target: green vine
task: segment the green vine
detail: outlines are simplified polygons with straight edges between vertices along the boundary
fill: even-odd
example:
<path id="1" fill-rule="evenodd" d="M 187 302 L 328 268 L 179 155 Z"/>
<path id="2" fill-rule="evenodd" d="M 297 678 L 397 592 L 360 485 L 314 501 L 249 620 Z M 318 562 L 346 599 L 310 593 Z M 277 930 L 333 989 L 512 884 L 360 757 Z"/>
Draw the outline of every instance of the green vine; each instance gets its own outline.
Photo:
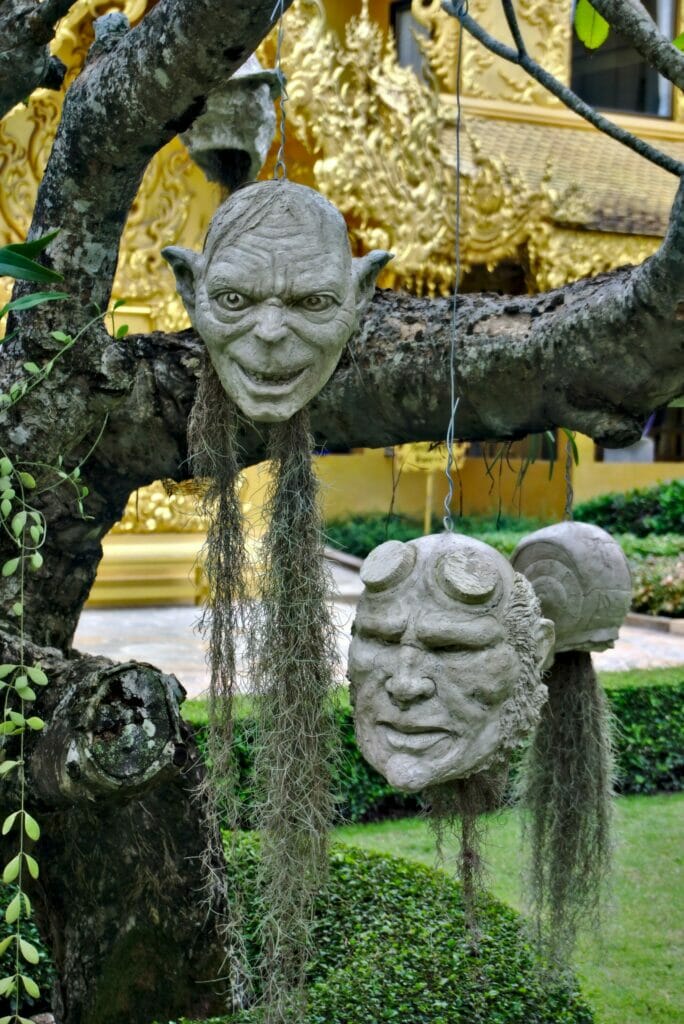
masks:
<path id="1" fill-rule="evenodd" d="M 29 971 L 41 961 L 39 951 L 24 935 L 24 925 L 32 917 L 32 904 L 26 889 L 27 876 L 34 881 L 39 878 L 39 865 L 31 851 L 40 837 L 40 826 L 26 806 L 25 746 L 28 734 L 42 730 L 45 724 L 39 716 L 30 714 L 30 706 L 37 698 L 36 687 L 47 687 L 49 679 L 41 663 L 27 663 L 24 596 L 27 573 L 37 573 L 43 565 L 42 549 L 46 541 L 47 526 L 44 515 L 33 503 L 39 496 L 66 484 L 72 486 L 79 516 L 86 518 L 83 502 L 89 492 L 81 477 L 81 469 L 99 443 L 107 423 L 106 415 L 97 438 L 84 458 L 72 469 L 66 470 L 61 454 L 54 465 L 41 462 L 25 462 L 15 465 L 9 452 L 0 445 L 0 527 L 18 549 L 16 555 L 5 561 L 0 570 L 1 578 L 18 578 L 18 598 L 9 611 L 17 619 L 18 647 L 17 661 L 0 664 L 0 692 L 4 691 L 3 714 L 0 723 L 0 743 L 4 747 L 10 738 L 19 742 L 16 756 L 0 760 L 0 779 L 8 780 L 14 773 L 17 781 L 17 804 L 4 819 L 1 828 L 2 837 L 15 836 L 15 844 L 2 872 L 3 884 L 16 887 L 16 893 L 7 905 L 4 917 L 10 932 L 0 942 L 0 958 L 14 946 L 14 971 L 0 979 L 0 993 L 13 1007 L 13 1012 L 0 1018 L 0 1024 L 32 1024 L 19 1013 L 23 993 L 34 1001 L 40 998 L 40 988 Z M 9 410 L 49 377 L 56 363 L 104 313 L 100 311 L 75 334 L 54 330 L 50 336 L 63 345 L 42 367 L 31 361 L 23 364 L 25 375 L 12 383 L 8 392 L 0 395 L 0 410 Z M 54 233 L 31 242 L 0 248 L 0 273 L 20 279 L 38 282 L 59 280 L 60 276 L 32 260 L 54 237 Z M 35 292 L 10 302 L 0 309 L 0 319 L 11 311 L 24 311 L 44 303 L 67 298 L 62 292 Z M 54 480 L 39 488 L 34 474 L 41 472 L 54 475 Z M 122 338 L 129 328 L 123 324 L 114 334 Z M 117 301 L 113 311 L 124 303 Z"/>

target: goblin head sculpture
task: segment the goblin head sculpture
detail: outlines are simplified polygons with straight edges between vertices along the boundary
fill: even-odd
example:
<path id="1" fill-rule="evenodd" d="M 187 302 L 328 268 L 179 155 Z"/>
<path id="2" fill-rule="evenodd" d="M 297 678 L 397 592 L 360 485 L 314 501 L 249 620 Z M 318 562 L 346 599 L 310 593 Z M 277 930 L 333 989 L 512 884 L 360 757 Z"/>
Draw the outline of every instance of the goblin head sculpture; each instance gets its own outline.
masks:
<path id="1" fill-rule="evenodd" d="M 553 642 L 553 625 L 540 616 L 538 603 L 528 582 L 495 549 L 475 540 L 450 533 L 422 538 L 406 544 L 391 540 L 371 552 L 360 571 L 366 589 L 358 604 L 348 668 L 358 741 L 364 757 L 396 787 L 412 792 L 465 777 L 493 766 L 535 726 L 547 691 L 541 680 L 541 670 Z"/>
<path id="2" fill-rule="evenodd" d="M 237 191 L 219 208 L 210 225 L 202 254 L 170 246 L 162 252 L 174 270 L 177 286 L 193 324 L 205 345 L 225 392 L 249 418 L 262 422 L 286 421 L 314 397 L 330 377 L 373 294 L 376 276 L 392 256 L 384 251 L 374 251 L 361 258 L 352 259 L 345 223 L 339 211 L 316 191 L 281 179 L 251 184 Z"/>
<path id="3" fill-rule="evenodd" d="M 541 604 L 543 613 L 554 622 L 556 636 L 555 651 L 601 651 L 613 646 L 630 605 L 632 591 L 630 573 L 626 559 L 619 545 L 607 532 L 596 526 L 578 522 L 563 522 L 540 530 L 526 537 L 517 547 L 512 558 L 513 567 L 529 579 Z"/>

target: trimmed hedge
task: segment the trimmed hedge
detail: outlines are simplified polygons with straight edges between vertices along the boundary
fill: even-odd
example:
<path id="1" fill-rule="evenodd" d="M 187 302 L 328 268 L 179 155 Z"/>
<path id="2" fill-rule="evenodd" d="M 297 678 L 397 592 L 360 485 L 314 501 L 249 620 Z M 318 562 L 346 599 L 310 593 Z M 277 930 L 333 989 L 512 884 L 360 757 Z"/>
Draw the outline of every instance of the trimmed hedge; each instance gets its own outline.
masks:
<path id="1" fill-rule="evenodd" d="M 640 536 L 684 533 L 684 479 L 679 479 L 645 488 L 634 489 L 624 493 L 611 493 L 598 496 L 574 507 L 574 519 L 599 525 L 612 533 L 632 533 Z"/>
<path id="2" fill-rule="evenodd" d="M 616 724 L 617 788 L 620 793 L 652 793 L 660 790 L 673 792 L 684 789 L 684 666 L 679 674 L 666 673 L 667 682 L 660 685 L 644 684 L 620 686 L 618 674 L 611 675 L 606 691 Z M 356 743 L 352 714 L 343 694 L 335 709 L 342 746 L 342 760 L 336 784 L 338 820 L 348 823 L 379 820 L 416 813 L 422 806 L 419 798 L 393 789 L 363 758 Z M 249 718 L 245 717 L 236 723 L 236 740 L 241 776 L 241 793 L 244 809 L 243 826 L 251 827 L 249 784 L 252 760 L 249 737 L 251 733 Z M 197 729 L 197 739 L 202 747 L 206 707 L 194 700 L 189 717 Z"/>
<path id="3" fill-rule="evenodd" d="M 535 1024 L 592 1024 L 594 1017 L 571 980 L 551 981 L 523 935 L 520 916 L 496 900 L 484 898 L 479 916 L 482 933 L 479 955 L 474 957 L 468 943 L 459 886 L 442 873 L 399 859 L 341 846 L 333 848 L 328 898 L 320 903 L 315 927 L 313 960 L 310 965 L 310 1009 L 300 1024 Z M 240 874 L 252 880 L 259 845 L 249 838 L 242 847 Z M 263 1016 L 255 1010 L 211 1019 L 203 1024 L 257 1024 Z M 254 916 L 248 926 L 255 935 L 257 923 L 254 898 L 248 895 L 247 906 Z"/>

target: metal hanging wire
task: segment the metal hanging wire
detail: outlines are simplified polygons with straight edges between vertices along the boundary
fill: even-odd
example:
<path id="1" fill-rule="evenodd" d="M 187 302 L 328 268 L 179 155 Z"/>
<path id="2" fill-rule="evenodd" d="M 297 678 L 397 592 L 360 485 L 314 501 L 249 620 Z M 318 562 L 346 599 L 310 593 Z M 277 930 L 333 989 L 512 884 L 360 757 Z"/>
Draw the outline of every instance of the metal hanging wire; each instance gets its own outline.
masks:
<path id="1" fill-rule="evenodd" d="M 279 145 L 273 175 L 273 179 L 287 179 L 287 170 L 285 158 L 286 130 L 286 104 L 288 100 L 285 77 L 282 70 L 282 48 L 285 34 L 284 17 L 284 0 L 277 0 L 271 16 L 271 22 L 279 16 L 276 48 L 275 71 L 278 80 L 280 92 L 279 100 L 280 104 L 279 139 Z"/>
<path id="2" fill-rule="evenodd" d="M 449 371 L 450 379 L 450 416 L 446 433 L 447 458 L 445 472 L 448 488 L 444 501 L 444 515 L 443 522 L 445 530 L 453 532 L 454 527 L 452 509 L 455 487 L 453 475 L 455 432 L 459 399 L 456 393 L 456 365 L 457 316 L 461 268 L 461 247 L 460 243 L 461 223 L 461 129 L 462 123 L 461 76 L 463 38 L 463 30 L 460 26 L 457 51 L 456 86 L 456 200 L 455 223 L 455 280 L 452 307 L 450 357 Z M 468 0 L 463 0 L 457 7 L 457 17 L 468 13 Z"/>

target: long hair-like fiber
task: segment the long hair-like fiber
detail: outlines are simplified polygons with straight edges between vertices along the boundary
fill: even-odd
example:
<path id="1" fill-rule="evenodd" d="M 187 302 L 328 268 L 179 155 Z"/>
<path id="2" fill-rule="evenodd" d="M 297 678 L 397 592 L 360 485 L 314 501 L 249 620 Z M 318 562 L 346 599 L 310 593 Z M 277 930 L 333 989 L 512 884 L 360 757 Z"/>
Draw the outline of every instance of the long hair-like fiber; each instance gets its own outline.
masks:
<path id="1" fill-rule="evenodd" d="M 428 789 L 425 793 L 429 808 L 429 823 L 435 837 L 438 859 L 443 860 L 443 850 L 446 838 L 452 835 L 458 840 L 458 875 L 461 882 L 465 921 L 469 932 L 471 945 L 476 951 L 480 938 L 477 913 L 478 901 L 484 889 L 484 860 L 482 854 L 487 814 L 500 808 L 508 777 L 508 753 L 496 766 L 463 779 L 459 779 Z"/>
<path id="2" fill-rule="evenodd" d="M 245 552 L 242 511 L 239 496 L 239 455 L 237 443 L 237 411 L 227 396 L 210 361 L 206 359 L 188 426 L 188 440 L 193 475 L 205 483 L 201 509 L 209 524 L 204 552 L 204 569 L 209 585 L 209 598 L 199 628 L 209 640 L 210 688 L 208 706 L 207 771 L 199 795 L 208 809 L 208 833 L 204 862 L 209 909 L 219 913 L 219 929 L 226 944 L 226 975 L 233 1009 L 239 1009 L 249 1001 L 251 988 L 245 948 L 243 917 L 239 887 L 227 887 L 221 828 L 227 825 L 234 840 L 237 836 L 239 824 L 238 770 L 233 741 L 234 719 L 234 699 L 238 690 L 238 667 L 237 644 L 247 606 L 245 588 Z"/>
<path id="3" fill-rule="evenodd" d="M 538 938 L 554 963 L 562 967 L 572 953 L 579 929 L 599 927 L 611 864 L 612 848 L 611 834 L 613 765 L 610 717 L 607 702 L 588 653 L 575 651 L 558 654 L 546 681 L 550 693 L 534 738 L 528 751 L 521 780 L 521 795 L 526 821 L 526 837 L 530 847 L 529 896 Z"/>
<path id="4" fill-rule="evenodd" d="M 331 693 L 336 661 L 335 632 L 326 598 L 328 592 L 316 480 L 313 472 L 307 410 L 302 410 L 289 421 L 271 427 L 269 449 L 273 477 L 266 508 L 270 521 L 264 543 L 261 619 L 254 633 L 254 679 L 258 716 L 255 773 L 258 796 L 258 824 L 262 837 L 260 884 L 261 898 L 262 978 L 266 1024 L 298 1024 L 303 1015 L 305 978 L 315 897 L 325 883 L 328 863 L 328 836 L 332 817 L 331 774 L 336 742 Z"/>

